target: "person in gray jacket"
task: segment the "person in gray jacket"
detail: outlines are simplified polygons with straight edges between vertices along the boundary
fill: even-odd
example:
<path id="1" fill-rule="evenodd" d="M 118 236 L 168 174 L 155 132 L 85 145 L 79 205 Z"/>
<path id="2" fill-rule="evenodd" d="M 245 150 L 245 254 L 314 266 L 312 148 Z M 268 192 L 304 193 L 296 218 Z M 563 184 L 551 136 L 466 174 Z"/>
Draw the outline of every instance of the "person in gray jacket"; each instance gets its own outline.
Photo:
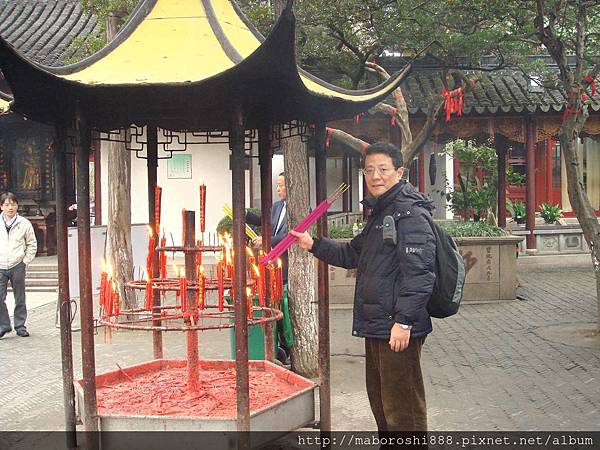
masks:
<path id="1" fill-rule="evenodd" d="M 2 212 L 0 216 L 0 338 L 12 331 L 10 319 L 5 301 L 7 293 L 8 282 L 10 281 L 13 291 L 15 303 L 14 314 L 14 327 L 18 336 L 23 337 L 29 337 L 26 325 L 27 312 L 25 294 L 25 283 L 26 267 L 34 258 L 37 251 L 37 243 L 32 225 L 28 220 L 18 215 L 18 200 L 13 193 L 8 192 L 0 195 L 0 207 Z"/>
<path id="2" fill-rule="evenodd" d="M 362 202 L 371 212 L 363 231 L 348 243 L 338 243 L 326 238 L 314 239 L 307 233 L 290 232 L 298 238 L 298 244 L 329 264 L 347 268 L 357 268 L 352 334 L 365 339 L 366 363 L 366 388 L 372 411 L 380 433 L 427 431 L 427 413 L 423 378 L 420 365 L 421 349 L 427 334 L 432 331 L 432 323 L 426 307 L 434 286 L 436 242 L 429 220 L 433 202 L 401 178 L 404 170 L 401 153 L 394 145 L 386 143 L 377 143 L 366 148 L 363 172 L 369 194 Z"/>

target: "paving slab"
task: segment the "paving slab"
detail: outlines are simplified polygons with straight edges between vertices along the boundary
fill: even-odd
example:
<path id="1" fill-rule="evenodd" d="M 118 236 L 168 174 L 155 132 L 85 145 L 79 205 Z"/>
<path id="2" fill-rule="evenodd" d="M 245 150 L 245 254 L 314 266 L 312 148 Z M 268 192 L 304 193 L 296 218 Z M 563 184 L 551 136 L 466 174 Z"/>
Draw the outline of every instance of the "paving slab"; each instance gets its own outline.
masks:
<path id="1" fill-rule="evenodd" d="M 444 320 L 435 320 L 433 333 L 427 338 L 423 353 L 423 368 L 425 375 L 430 429 L 443 431 L 462 430 L 552 430 L 557 431 L 600 430 L 600 347 L 593 345 L 581 345 L 581 340 L 569 339 L 569 332 L 555 333 L 557 325 L 570 326 L 574 333 L 580 328 L 591 328 L 597 319 L 594 275 L 590 267 L 530 267 L 519 272 L 524 284 L 518 290 L 519 300 L 511 302 L 464 305 L 457 316 Z M 29 303 L 30 313 L 28 322 L 31 338 L 18 338 L 13 332 L 0 340 L 0 430 L 63 430 L 64 424 L 59 330 L 55 326 L 55 302 L 46 296 L 41 305 Z M 333 428 L 337 430 L 376 430 L 364 387 L 364 345 L 362 340 L 351 336 L 351 310 L 347 308 L 331 309 L 331 327 Z M 97 373 L 149 360 L 152 355 L 152 335 L 140 331 L 114 332 L 110 341 L 99 330 L 95 346 Z M 200 355 L 206 358 L 229 358 L 229 331 L 205 331 L 200 334 Z M 164 345 L 166 357 L 185 357 L 185 339 L 178 333 L 167 333 Z M 80 332 L 73 333 L 75 377 L 81 377 Z"/>

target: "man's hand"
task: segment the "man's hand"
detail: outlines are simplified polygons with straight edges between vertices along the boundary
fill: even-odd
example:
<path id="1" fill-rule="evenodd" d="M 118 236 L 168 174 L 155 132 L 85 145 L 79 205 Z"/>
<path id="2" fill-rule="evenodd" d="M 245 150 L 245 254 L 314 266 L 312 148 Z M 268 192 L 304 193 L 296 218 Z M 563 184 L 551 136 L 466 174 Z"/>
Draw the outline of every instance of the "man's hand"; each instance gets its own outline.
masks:
<path id="1" fill-rule="evenodd" d="M 408 347 L 411 331 L 410 329 L 405 329 L 401 328 L 400 324 L 395 323 L 391 329 L 391 334 L 389 343 L 391 349 L 395 352 L 399 352 L 404 350 Z"/>
<path id="2" fill-rule="evenodd" d="M 252 242 L 254 247 L 260 249 L 262 246 L 262 236 L 257 236 Z"/>
<path id="3" fill-rule="evenodd" d="M 314 243 L 313 238 L 306 232 L 300 233 L 293 230 L 292 229 L 289 233 L 298 239 L 298 245 L 302 248 L 307 250 L 311 250 Z"/>

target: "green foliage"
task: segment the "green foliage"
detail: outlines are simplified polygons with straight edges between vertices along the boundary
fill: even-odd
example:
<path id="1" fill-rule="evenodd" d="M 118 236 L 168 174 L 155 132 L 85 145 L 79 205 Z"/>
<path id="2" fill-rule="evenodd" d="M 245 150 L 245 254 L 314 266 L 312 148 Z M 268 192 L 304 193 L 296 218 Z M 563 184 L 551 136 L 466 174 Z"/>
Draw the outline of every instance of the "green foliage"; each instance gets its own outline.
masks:
<path id="1" fill-rule="evenodd" d="M 477 221 L 481 218 L 486 218 L 489 212 L 496 213 L 498 175 L 497 168 L 497 156 L 494 148 L 485 144 L 479 145 L 470 140 L 458 139 L 447 144 L 444 153 L 460 161 L 458 176 L 460 180 L 459 184 L 455 185 L 453 191 L 444 194 L 453 212 L 462 215 L 464 220 L 468 220 L 472 216 Z M 445 184 L 451 183 L 447 179 Z"/>
<path id="2" fill-rule="evenodd" d="M 110 14 L 116 13 L 122 18 L 121 24 L 125 23 L 129 14 L 133 11 L 138 2 L 137 0 L 80 0 L 83 11 L 87 14 L 97 16 L 100 31 L 98 35 L 90 35 L 73 39 L 69 46 L 72 51 L 72 56 L 64 60 L 65 64 L 73 64 L 97 52 L 105 46 L 107 42 L 106 28 L 107 20 Z"/>
<path id="3" fill-rule="evenodd" d="M 508 233 L 501 228 L 482 221 L 476 222 L 470 222 L 446 221 L 439 223 L 442 229 L 444 229 L 451 237 L 491 237 L 508 235 Z"/>
<path id="4" fill-rule="evenodd" d="M 229 233 L 231 236 L 232 232 L 232 220 L 227 216 L 225 216 L 218 222 L 216 230 L 218 234 Z M 249 225 L 252 230 L 256 232 L 257 236 L 261 234 L 261 227 Z M 254 208 L 247 208 L 246 210 L 260 215 L 261 213 L 260 209 Z"/>
<path id="5" fill-rule="evenodd" d="M 350 239 L 354 237 L 352 229 L 353 225 L 340 225 L 338 226 L 330 226 L 328 229 L 328 237 L 332 239 Z"/>
<path id="6" fill-rule="evenodd" d="M 526 212 L 526 208 L 525 204 L 521 202 L 517 202 L 513 203 L 513 202 L 507 199 L 507 209 L 510 214 L 513 218 L 515 222 L 520 224 L 525 222 Z"/>
<path id="7" fill-rule="evenodd" d="M 547 203 L 542 203 L 540 206 L 540 214 L 541 216 L 547 224 L 552 224 L 557 223 L 558 219 L 562 217 L 563 213 L 562 209 L 557 205 L 553 206 Z"/>

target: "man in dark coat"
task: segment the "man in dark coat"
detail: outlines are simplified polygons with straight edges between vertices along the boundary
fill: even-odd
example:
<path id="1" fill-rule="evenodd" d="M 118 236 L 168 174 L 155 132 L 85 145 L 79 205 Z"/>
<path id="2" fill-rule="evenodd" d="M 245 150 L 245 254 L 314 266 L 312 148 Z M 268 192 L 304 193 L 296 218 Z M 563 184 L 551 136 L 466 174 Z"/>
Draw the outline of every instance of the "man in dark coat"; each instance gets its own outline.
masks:
<path id="1" fill-rule="evenodd" d="M 350 242 L 342 244 L 326 238 L 314 239 L 307 233 L 292 232 L 298 239 L 298 244 L 329 264 L 346 268 L 357 268 L 357 274 L 354 303 L 353 336 L 365 337 L 366 363 L 366 386 L 370 404 L 380 432 L 427 431 L 427 416 L 424 386 L 420 363 L 421 349 L 426 336 L 433 328 L 426 308 L 435 280 L 434 268 L 435 264 L 436 240 L 428 220 L 433 203 L 402 178 L 404 170 L 401 153 L 393 144 L 377 143 L 366 148 L 363 172 L 369 194 L 362 202 L 371 212 L 364 230 Z M 384 227 L 384 218 L 396 228 L 390 232 L 390 226 Z"/>

